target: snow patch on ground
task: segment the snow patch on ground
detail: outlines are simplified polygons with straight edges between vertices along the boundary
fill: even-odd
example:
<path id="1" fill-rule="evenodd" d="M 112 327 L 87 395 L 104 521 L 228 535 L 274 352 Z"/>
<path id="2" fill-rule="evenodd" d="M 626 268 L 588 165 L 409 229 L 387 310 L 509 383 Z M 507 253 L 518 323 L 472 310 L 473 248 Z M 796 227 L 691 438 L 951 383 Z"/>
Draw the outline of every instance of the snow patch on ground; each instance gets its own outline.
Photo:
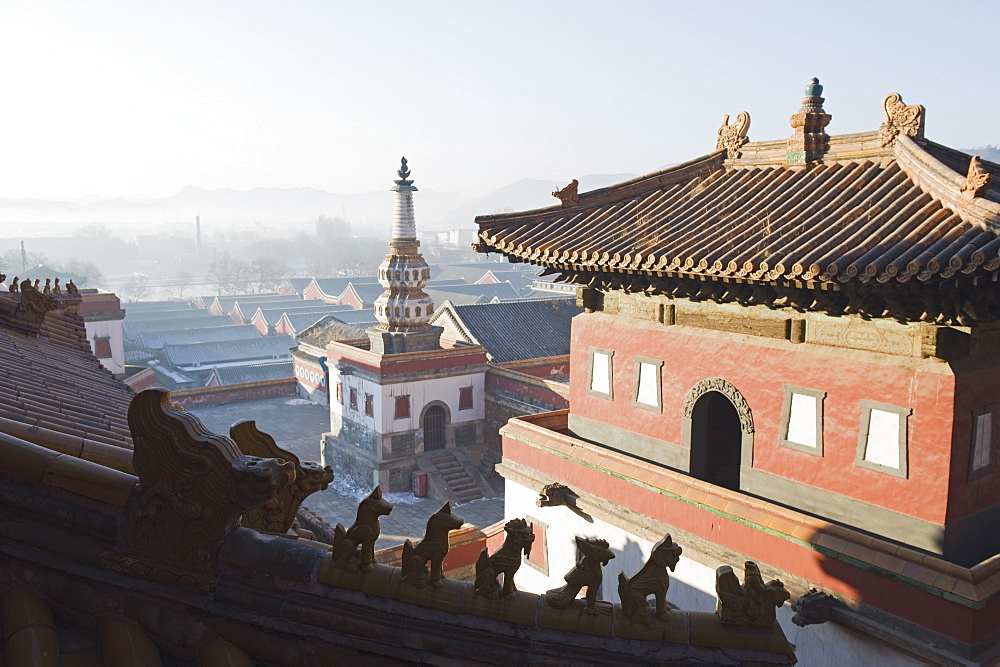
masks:
<path id="1" fill-rule="evenodd" d="M 307 399 L 299 398 L 293 398 L 283 402 L 284 405 L 294 406 L 305 405 L 315 405 L 313 402 Z"/>
<path id="2" fill-rule="evenodd" d="M 371 489 L 363 489 L 351 480 L 344 477 L 337 477 L 329 487 L 338 494 L 352 499 L 359 503 L 371 493 Z M 392 504 L 403 504 L 410 505 L 422 502 L 425 499 L 419 498 L 408 492 L 396 492 L 394 493 L 383 493 L 383 499 Z"/>

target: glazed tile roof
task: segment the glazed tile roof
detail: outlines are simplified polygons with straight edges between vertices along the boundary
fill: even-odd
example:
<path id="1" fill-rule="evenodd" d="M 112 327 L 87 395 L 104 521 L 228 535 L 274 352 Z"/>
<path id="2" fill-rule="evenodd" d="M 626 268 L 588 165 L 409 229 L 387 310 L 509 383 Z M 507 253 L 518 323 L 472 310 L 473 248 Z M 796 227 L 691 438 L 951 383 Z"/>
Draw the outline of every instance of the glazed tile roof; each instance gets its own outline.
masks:
<path id="1" fill-rule="evenodd" d="M 154 330 L 140 332 L 135 340 L 137 346 L 151 350 L 160 350 L 167 345 L 213 342 L 220 342 L 260 338 L 260 333 L 253 324 L 195 328 L 176 330 Z"/>
<path id="2" fill-rule="evenodd" d="M 249 365 L 245 366 L 225 367 L 217 368 L 212 371 L 212 376 L 218 381 L 219 385 L 223 386 L 261 382 L 272 380 L 289 379 L 293 378 L 293 361 Z M 212 382 L 210 377 L 208 384 Z"/>
<path id="3" fill-rule="evenodd" d="M 315 278 L 313 281 L 322 293 L 330 297 L 339 297 L 351 283 L 356 285 L 363 284 L 377 284 L 377 278 L 373 276 L 369 277 L 353 277 L 331 278 Z"/>
<path id="4" fill-rule="evenodd" d="M 297 295 L 284 295 L 277 293 L 267 293 L 269 294 L 237 295 L 217 296 L 206 306 L 211 309 L 213 305 L 218 305 L 221 313 L 228 314 L 238 302 L 245 305 L 249 304 L 262 303 L 270 301 L 275 303 L 300 301 L 301 297 Z"/>
<path id="5" fill-rule="evenodd" d="M 521 261 L 574 272 L 616 272 L 753 281 L 810 281 L 814 283 L 940 281 L 958 275 L 991 272 L 1000 268 L 1000 192 L 994 187 L 966 199 L 960 191 L 971 157 L 930 142 L 900 136 L 893 146 L 882 148 L 878 132 L 832 137 L 824 161 L 794 170 L 784 163 L 785 141 L 743 145 L 741 159 L 728 159 L 725 150 L 614 186 L 579 195 L 579 204 L 511 214 L 480 216 L 480 252 L 497 252 Z M 1000 166 L 982 162 L 985 172 L 1000 173 Z"/>
<path id="6" fill-rule="evenodd" d="M 337 320 L 345 324 L 358 325 L 362 324 L 367 325 L 373 325 L 377 323 L 373 310 L 368 309 L 356 310 L 339 311 L 330 315 Z"/>
<path id="7" fill-rule="evenodd" d="M 570 299 L 545 299 L 466 305 L 442 304 L 430 323 L 445 327 L 445 336 L 452 334 L 451 324 L 461 340 L 486 347 L 491 361 L 499 363 L 570 354 L 571 318 L 584 311 Z"/>
<path id="8" fill-rule="evenodd" d="M 130 389 L 105 369 L 91 352 L 83 322 L 72 309 L 61 311 L 54 311 L 47 314 L 37 336 L 19 332 L 0 324 L 0 419 L 24 423 L 45 431 L 55 431 L 92 441 L 130 448 L 131 440 L 126 416 L 128 405 L 133 395 Z M 0 310 L 7 312 L 13 309 L 15 302 L 3 293 L 0 297 Z"/>
<path id="9" fill-rule="evenodd" d="M 171 367 L 184 367 L 198 364 L 203 365 L 256 360 L 290 356 L 290 348 L 295 346 L 294 338 L 287 335 L 277 336 L 258 336 L 252 339 L 222 342 L 213 342 L 164 346 L 161 362 Z"/>
<path id="10" fill-rule="evenodd" d="M 126 313 L 126 320 L 133 322 L 144 322 L 154 320 L 166 319 L 177 320 L 194 320 L 203 319 L 208 316 L 204 310 L 188 308 L 178 308 L 166 310 L 148 309 L 150 310 L 135 310 L 127 303 L 122 306 Z"/>
<path id="11" fill-rule="evenodd" d="M 298 334 L 304 331 L 326 318 L 329 313 L 325 311 L 310 311 L 302 313 L 297 312 L 293 313 L 287 313 L 283 316 L 293 331 L 293 335 Z M 353 330 L 362 331 L 346 324 L 341 324 L 340 326 L 347 327 Z"/>

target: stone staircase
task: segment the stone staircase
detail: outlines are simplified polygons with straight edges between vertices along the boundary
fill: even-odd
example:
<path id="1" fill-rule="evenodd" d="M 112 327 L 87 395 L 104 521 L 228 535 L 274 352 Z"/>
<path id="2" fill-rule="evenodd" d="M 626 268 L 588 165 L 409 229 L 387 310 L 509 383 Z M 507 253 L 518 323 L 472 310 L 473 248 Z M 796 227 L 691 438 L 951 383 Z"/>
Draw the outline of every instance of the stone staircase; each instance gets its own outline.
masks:
<path id="1" fill-rule="evenodd" d="M 444 483 L 459 504 L 483 498 L 482 490 L 470 473 L 451 451 L 445 450 L 428 456 L 429 460 L 439 472 Z"/>

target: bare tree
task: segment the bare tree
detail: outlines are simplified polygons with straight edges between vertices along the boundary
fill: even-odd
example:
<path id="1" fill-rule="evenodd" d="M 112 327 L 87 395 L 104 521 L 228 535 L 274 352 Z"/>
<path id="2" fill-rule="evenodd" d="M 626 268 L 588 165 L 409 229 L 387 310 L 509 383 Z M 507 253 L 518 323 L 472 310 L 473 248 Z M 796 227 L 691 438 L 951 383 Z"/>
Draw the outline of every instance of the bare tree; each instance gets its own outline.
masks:
<path id="1" fill-rule="evenodd" d="M 78 277 L 78 286 L 93 286 L 102 279 L 103 275 L 97 265 L 92 262 L 76 259 L 69 259 L 58 263 L 58 271 L 64 271 L 69 274 L 73 274 Z"/>
<path id="2" fill-rule="evenodd" d="M 246 281 L 252 293 L 275 292 L 287 273 L 287 268 L 277 260 L 265 257 L 257 257 L 245 263 L 244 267 Z"/>
<path id="3" fill-rule="evenodd" d="M 176 273 L 173 278 L 173 283 L 170 288 L 170 292 L 178 298 L 182 299 L 185 290 L 189 288 L 192 284 L 194 279 L 193 275 L 187 271 L 181 270 Z"/>
<path id="4" fill-rule="evenodd" d="M 127 301 L 137 302 L 148 296 L 150 289 L 148 282 L 148 276 L 141 274 L 133 274 L 121 288 L 122 295 L 125 296 Z"/>
<path id="5" fill-rule="evenodd" d="M 226 255 L 221 258 L 212 262 L 209 267 L 209 278 L 216 284 L 219 294 L 233 294 L 247 291 L 247 286 L 245 265 L 242 261 L 235 260 Z"/>

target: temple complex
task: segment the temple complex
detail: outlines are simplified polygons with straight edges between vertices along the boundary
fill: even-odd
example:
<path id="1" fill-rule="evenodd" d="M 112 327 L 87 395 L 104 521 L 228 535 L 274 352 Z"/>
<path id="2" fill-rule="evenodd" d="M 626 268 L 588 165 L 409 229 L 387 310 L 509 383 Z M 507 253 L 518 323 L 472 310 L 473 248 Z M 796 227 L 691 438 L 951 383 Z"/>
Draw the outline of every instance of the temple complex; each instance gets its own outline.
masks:
<path id="1" fill-rule="evenodd" d="M 395 214 L 388 254 L 378 268 L 378 280 L 384 291 L 373 303 L 378 325 L 368 329 L 364 340 L 328 342 L 325 363 L 329 371 L 331 431 L 324 437 L 323 460 L 363 487 L 381 484 L 386 491 L 405 491 L 422 482 L 420 475 L 446 468 L 453 470 L 452 478 L 431 491 L 443 500 L 468 501 L 493 491 L 475 470 L 485 449 L 484 425 L 486 350 L 480 346 L 458 342 L 441 345 L 441 327 L 429 325 L 436 304 L 423 290 L 431 273 L 419 250 L 413 204 L 414 185 L 404 157 L 394 186 Z"/>
<path id="2" fill-rule="evenodd" d="M 667 568 L 675 566 L 683 547 L 665 537 L 655 559 L 631 576 L 625 607 L 597 599 L 604 566 L 615 557 L 604 540 L 580 538 L 581 563 L 566 573 L 564 585 L 543 595 L 515 590 L 512 579 L 534 540 L 533 528 L 521 518 L 495 527 L 485 549 L 470 549 L 457 537 L 481 531 L 462 523 L 461 509 L 447 503 L 430 518 L 420 542 L 405 541 L 395 565 L 372 552 L 381 517 L 394 511 L 377 487 L 359 504 L 356 516 L 318 518 L 302 503 L 333 481 L 330 467 L 299 460 L 249 419 L 234 424 L 227 435 L 212 433 L 160 388 L 134 394 L 93 356 L 78 293 L 45 294 L 26 282 L 0 294 L 0 653 L 0 665 L 192 665 L 487 664 L 534 663 L 790 665 L 797 658 L 773 615 L 788 597 L 780 582 L 765 582 L 749 563 L 743 581 L 731 570 L 720 573 L 718 611 L 676 609 L 666 604 Z M 647 596 L 655 598 L 655 613 L 644 611 Z"/>
<path id="3" fill-rule="evenodd" d="M 884 123 L 873 131 L 831 136 L 822 85 L 812 79 L 786 139 L 749 141 L 750 114 L 724 118 L 713 153 L 615 186 L 578 194 L 574 182 L 557 193 L 558 206 L 519 213 L 479 216 L 478 250 L 543 267 L 552 280 L 580 285 L 576 298 L 585 311 L 573 319 L 569 409 L 512 419 L 502 431 L 507 518 L 524 517 L 535 529 L 535 547 L 517 579 L 524 590 L 552 588 L 576 557 L 575 538 L 600 534 L 617 554 L 604 576 L 644 561 L 664 532 L 685 546 L 670 595 L 687 609 L 708 602 L 723 564 L 755 560 L 766 577 L 780 577 L 796 602 L 795 627 L 790 609 L 779 610 L 778 618 L 807 664 L 960 663 L 995 660 L 1000 654 L 1000 477 L 997 464 L 997 411 L 1000 404 L 1000 192 L 996 165 L 924 138 L 924 108 L 891 93 L 883 102 Z M 603 599 L 619 601 L 620 593 L 605 585 Z"/>

